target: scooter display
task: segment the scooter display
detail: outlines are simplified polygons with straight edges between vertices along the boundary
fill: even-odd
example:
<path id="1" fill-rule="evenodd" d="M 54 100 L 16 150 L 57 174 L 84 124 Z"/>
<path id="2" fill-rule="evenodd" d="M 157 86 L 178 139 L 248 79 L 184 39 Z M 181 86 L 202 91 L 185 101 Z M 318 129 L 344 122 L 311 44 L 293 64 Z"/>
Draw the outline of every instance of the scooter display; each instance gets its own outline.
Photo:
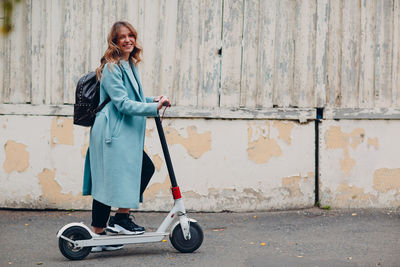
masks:
<path id="1" fill-rule="evenodd" d="M 57 236 L 60 250 L 65 257 L 71 260 L 80 260 L 85 258 L 91 251 L 92 247 L 96 246 L 126 244 L 160 242 L 168 236 L 174 248 L 183 253 L 189 253 L 193 252 L 199 248 L 203 241 L 204 235 L 201 227 L 197 221 L 188 217 L 185 209 L 179 188 L 177 184 L 167 144 L 160 117 L 156 116 L 155 121 L 171 183 L 174 205 L 169 213 L 155 232 L 146 232 L 140 235 L 99 235 L 95 233 L 87 226 L 83 223 L 71 223 L 64 226 L 57 232 Z"/>

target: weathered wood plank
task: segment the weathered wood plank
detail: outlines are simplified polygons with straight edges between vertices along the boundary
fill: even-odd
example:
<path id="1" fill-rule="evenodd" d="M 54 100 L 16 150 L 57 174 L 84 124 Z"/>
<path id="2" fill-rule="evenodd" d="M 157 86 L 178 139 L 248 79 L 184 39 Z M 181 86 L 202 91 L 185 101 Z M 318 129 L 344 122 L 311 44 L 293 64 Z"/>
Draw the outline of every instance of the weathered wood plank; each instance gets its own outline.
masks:
<path id="1" fill-rule="evenodd" d="M 257 69 L 258 75 L 257 79 L 259 87 L 257 93 L 257 108 L 269 108 L 273 106 L 274 83 L 275 73 L 275 65 L 274 54 L 276 42 L 275 43 L 276 27 L 276 16 L 278 0 L 269 0 L 267 1 L 260 1 L 260 5 L 259 18 L 260 22 L 259 29 L 259 42 L 258 65 Z"/>
<path id="2" fill-rule="evenodd" d="M 89 50 L 87 53 L 89 57 L 88 63 L 87 65 L 88 71 L 93 71 L 100 66 L 100 59 L 104 54 L 107 47 L 107 37 L 103 35 L 102 27 L 101 27 L 103 19 L 102 20 L 103 14 L 103 10 L 101 1 L 95 1 L 91 0 L 93 1 L 89 1 L 89 9 L 92 12 L 89 12 L 88 23 L 86 23 L 90 25 L 90 30 L 86 33 L 89 38 L 89 43 L 90 45 Z"/>
<path id="3" fill-rule="evenodd" d="M 314 106 L 314 83 L 315 61 L 315 50 L 316 34 L 315 30 L 316 2 L 315 0 L 301 1 L 303 0 L 296 0 L 296 9 L 295 18 L 296 22 L 295 27 L 295 40 L 294 63 L 293 94 L 292 104 L 299 107 Z"/>
<path id="4" fill-rule="evenodd" d="M 126 21 L 127 19 L 127 1 L 125 0 L 120 0 L 116 2 L 117 4 L 117 16 L 118 20 L 121 20 Z"/>
<path id="5" fill-rule="evenodd" d="M 46 88 L 51 97 L 50 104 L 60 104 L 64 103 L 64 81 L 63 77 L 64 69 L 63 63 L 64 41 L 63 30 L 64 32 L 64 5 L 65 1 L 61 0 L 52 0 L 49 7 L 51 13 L 48 27 L 47 28 L 47 35 L 49 40 L 47 53 L 46 54 L 50 59 L 50 67 L 49 72 L 46 73 Z M 79 62 L 74 62 L 81 65 L 85 63 L 85 53 L 83 53 Z M 84 50 L 86 46 L 82 46 L 78 48 L 75 43 L 76 50 Z M 79 26 L 84 29 L 84 24 Z M 84 36 L 81 40 L 85 40 Z M 83 9 L 82 13 L 84 13 Z M 73 89 L 75 89 L 74 85 Z"/>
<path id="6" fill-rule="evenodd" d="M 46 2 L 38 0 L 34 0 L 32 6 L 32 15 L 31 28 L 32 30 L 30 34 L 32 35 L 31 60 L 32 63 L 31 72 L 32 83 L 31 88 L 31 104 L 43 104 L 45 101 L 45 87 L 46 89 L 45 81 L 46 71 L 45 62 L 46 64 L 45 58 L 46 50 L 45 52 L 46 44 L 46 24 L 43 20 L 43 16 L 46 11 Z"/>
<path id="7" fill-rule="evenodd" d="M 181 67 L 180 63 L 181 59 L 181 56 L 182 42 L 183 20 L 183 16 L 184 4 L 182 0 L 178 0 L 177 5 L 177 11 L 176 30 L 175 53 L 174 64 L 175 62 L 175 70 L 173 74 L 173 90 L 171 95 L 170 96 L 174 105 L 179 105 L 180 90 L 179 85 L 180 85 Z"/>
<path id="8" fill-rule="evenodd" d="M 360 21 L 361 17 L 360 6 L 360 0 L 345 0 L 343 3 L 343 8 L 342 27 L 343 31 L 342 50 L 341 86 L 342 101 L 341 106 L 344 107 L 358 107 L 359 91 L 360 58 L 360 48 L 359 50 L 360 42 L 361 29 Z"/>
<path id="9" fill-rule="evenodd" d="M 25 75 L 26 71 L 26 48 L 28 32 L 25 26 L 27 8 L 26 3 L 15 5 L 12 17 L 15 27 L 6 40 L 6 67 L 7 69 L 4 84 L 5 88 L 4 103 L 25 103 L 30 101 L 26 94 L 26 89 L 27 83 Z"/>
<path id="10" fill-rule="evenodd" d="M 158 95 L 160 94 L 169 96 L 174 104 L 176 104 L 176 100 L 174 97 L 174 76 L 175 72 L 176 52 L 177 25 L 178 11 L 178 0 L 162 0 L 161 2 L 160 15 L 163 19 L 163 23 L 159 26 L 163 28 L 162 29 L 160 34 L 162 34 L 161 39 L 161 45 L 160 49 L 161 55 L 161 64 L 159 72 L 159 76 L 160 84 L 158 90 L 151 93 L 154 95 Z"/>
<path id="11" fill-rule="evenodd" d="M 272 108 L 260 110 L 231 108 L 211 108 L 185 107 L 179 106 L 181 107 L 173 107 L 166 112 L 165 117 L 168 118 L 195 118 L 218 119 L 273 119 L 294 120 L 302 123 L 305 122 L 315 120 L 315 109 L 309 108 Z M 73 105 L 39 105 L 17 104 L 0 104 L 0 115 L 31 115 L 54 116 L 73 116 Z"/>
<path id="12" fill-rule="evenodd" d="M 320 0 L 316 2 L 317 6 L 316 33 L 315 58 L 315 107 L 324 107 L 326 103 L 327 98 L 326 94 L 327 88 L 327 75 L 328 77 L 327 64 L 328 51 L 329 33 L 328 31 L 329 27 L 329 12 L 330 4 L 329 0 Z"/>
<path id="13" fill-rule="evenodd" d="M 220 64 L 221 59 L 218 52 L 221 47 L 222 15 L 222 0 L 205 0 L 200 2 L 200 19 L 201 23 L 199 55 L 200 65 L 199 85 L 198 96 L 198 107 L 217 107 L 219 100 L 220 74 L 221 73 Z"/>
<path id="14" fill-rule="evenodd" d="M 139 7 L 138 20 L 137 30 L 139 31 L 138 36 L 139 34 L 139 39 L 142 40 L 144 39 L 145 23 L 145 11 L 144 13 L 145 4 L 146 0 L 139 0 L 138 7 Z"/>
<path id="15" fill-rule="evenodd" d="M 144 63 L 141 68 L 142 80 L 146 94 L 166 94 L 172 97 L 175 104 L 183 106 L 214 107 L 236 107 L 245 106 L 252 109 L 268 108 L 273 106 L 336 107 L 348 108 L 396 107 L 400 106 L 399 0 L 312 0 L 308 1 L 248 0 L 204 0 L 200 1 L 168 0 L 122 0 L 102 1 L 26 0 L 17 5 L 14 13 L 16 25 L 15 31 L 7 38 L 2 40 L 0 55 L 1 102 L 12 103 L 55 104 L 73 103 L 76 81 L 82 74 L 97 67 L 106 47 L 106 36 L 115 20 L 128 19 L 139 31 L 139 40 L 144 41 Z M 216 54 L 222 38 L 222 58 Z"/>
<path id="16" fill-rule="evenodd" d="M 91 60 L 91 50 L 90 46 L 91 36 L 92 35 L 91 30 L 92 22 L 91 24 L 93 10 L 92 11 L 91 0 L 84 0 L 84 9 L 88 11 L 89 10 L 91 10 L 90 12 L 87 12 L 85 25 L 81 26 L 85 28 L 85 41 L 87 45 L 83 47 L 85 55 L 84 61 L 85 63 L 85 73 L 86 73 L 90 70 Z"/>
<path id="17" fill-rule="evenodd" d="M 110 10 L 111 1 L 105 1 L 103 0 L 101 4 L 102 10 L 102 22 L 100 26 L 102 27 L 102 35 L 106 38 L 107 38 L 112 26 L 112 24 L 114 21 L 110 19 L 111 14 L 112 14 Z"/>
<path id="18" fill-rule="evenodd" d="M 105 30 L 106 35 L 108 35 L 109 31 L 110 31 L 112 26 L 115 22 L 119 20 L 119 14 L 118 3 L 121 1 L 117 0 L 105 0 L 103 6 Z"/>
<path id="19" fill-rule="evenodd" d="M 295 11 L 296 3 L 297 2 L 289 0 L 278 1 L 276 34 L 275 37 L 276 42 L 275 51 L 275 71 L 276 75 L 275 78 L 274 105 L 281 107 L 288 107 L 292 104 L 293 94 L 294 48 Z"/>
<path id="20" fill-rule="evenodd" d="M 98 26 L 102 26 L 102 32 L 103 40 L 106 40 L 114 23 L 118 20 L 118 11 L 117 7 L 116 2 L 115 0 L 103 0 L 103 3 L 101 3 L 102 13 L 102 21 L 100 25 Z M 106 45 L 102 54 L 103 55 L 108 46 L 106 41 Z"/>
<path id="21" fill-rule="evenodd" d="M 140 29 L 138 28 L 139 22 L 138 24 L 139 16 L 139 0 L 128 0 L 126 3 L 126 20 L 131 23 L 134 28 L 138 31 Z"/>
<path id="22" fill-rule="evenodd" d="M 400 107 L 400 0 L 394 0 L 394 7 L 393 34 L 393 56 L 392 67 L 393 65 L 392 72 L 392 90 L 393 94 L 392 101 L 394 107 Z"/>
<path id="23" fill-rule="evenodd" d="M 52 104 L 51 101 L 51 70 L 52 72 L 51 65 L 51 11 L 51 5 L 52 1 L 50 0 L 45 0 L 45 5 L 44 14 L 42 14 L 46 17 L 45 24 L 45 40 L 44 44 L 45 50 L 44 49 L 45 57 L 45 66 L 44 64 L 45 72 L 45 78 L 44 82 L 45 82 L 44 86 L 45 90 L 45 97 L 44 102 L 47 104 Z M 65 75 L 64 78 L 66 78 Z"/>
<path id="24" fill-rule="evenodd" d="M 259 39 L 259 24 L 260 0 L 249 0 L 244 2 L 244 14 L 243 37 L 243 42 L 241 76 L 240 107 L 255 108 L 258 89 L 259 86 L 257 76 L 259 57 L 258 59 Z"/>
<path id="25" fill-rule="evenodd" d="M 199 85 L 198 81 L 199 77 L 199 32 L 200 28 L 199 7 L 199 1 L 195 0 L 187 1 L 179 1 L 178 21 L 177 52 L 177 63 L 179 70 L 176 77 L 177 81 L 177 104 L 185 106 L 197 106 L 197 101 L 198 89 Z"/>
<path id="26" fill-rule="evenodd" d="M 374 107 L 374 70 L 375 66 L 376 34 L 376 12 L 377 0 L 362 0 L 361 11 L 361 28 L 360 61 L 360 79 L 359 102 L 359 107 Z"/>
<path id="27" fill-rule="evenodd" d="M 341 33 L 342 29 L 342 0 L 330 0 L 329 24 L 328 43 L 327 66 L 327 70 L 328 74 L 327 81 L 327 106 L 332 107 L 337 107 L 341 106 L 342 99 L 341 90 L 341 78 L 342 55 L 341 51 L 342 35 Z"/>
<path id="28" fill-rule="evenodd" d="M 85 74 L 87 69 L 85 60 L 86 56 L 85 49 L 82 45 L 82 40 L 84 40 L 86 35 L 86 28 L 81 25 L 86 25 L 85 5 L 83 1 L 75 0 L 65 1 L 66 7 L 64 30 L 65 43 L 64 50 L 64 65 L 65 63 L 64 72 L 64 103 L 71 104 L 75 102 L 75 92 L 76 84 L 80 77 Z"/>
<path id="29" fill-rule="evenodd" d="M 18 115 L 49 116 L 73 116 L 73 105 L 53 105 L 41 104 L 37 105 L 33 104 L 0 104 L 0 115 Z"/>
<path id="30" fill-rule="evenodd" d="M 25 47 L 26 59 L 25 80 L 26 78 L 25 95 L 25 103 L 31 103 L 32 99 L 32 90 L 31 92 L 32 84 L 32 55 L 31 57 L 32 47 L 32 0 L 26 0 L 26 15 L 25 19 L 26 31 L 26 39 L 27 41 Z"/>
<path id="31" fill-rule="evenodd" d="M 6 69 L 5 51 L 6 51 L 5 38 L 0 38 L 0 104 L 3 103 L 3 99 L 6 92 L 5 88 L 5 81 L 4 83 L 6 72 L 7 67 Z M 3 10 L 4 9 L 0 8 L 0 18 L 3 18 L 4 16 Z M 0 19 L 1 24 L 3 20 L 4 19 Z"/>
<path id="32" fill-rule="evenodd" d="M 127 1 L 126 2 L 126 11 L 124 11 L 124 15 L 123 19 L 128 21 L 135 28 L 138 33 L 138 44 L 143 47 L 143 38 L 144 34 L 142 25 L 144 24 L 144 14 L 145 2 L 142 0 L 129 0 Z M 143 53 L 142 55 L 141 54 L 143 60 Z M 142 81 L 143 83 L 143 79 L 142 77 Z"/>
<path id="33" fill-rule="evenodd" d="M 383 0 L 379 1 L 378 0 L 377 9 L 376 42 L 377 40 L 376 49 L 375 81 L 375 107 L 387 107 L 392 105 L 392 90 L 390 90 L 392 83 L 392 48 L 393 26 L 393 0 Z"/>
<path id="34" fill-rule="evenodd" d="M 373 119 L 396 120 L 400 119 L 400 108 L 325 108 L 324 111 L 323 118 L 331 120 L 334 119 L 338 120 L 342 120 L 349 119 L 347 120 L 369 119 L 367 120 Z"/>
<path id="35" fill-rule="evenodd" d="M 224 0 L 223 9 L 223 21 L 222 44 L 221 80 L 221 84 L 220 107 L 235 107 L 239 106 L 240 100 L 241 66 L 242 58 L 242 43 L 243 21 L 243 1 L 239 0 Z"/>
<path id="36" fill-rule="evenodd" d="M 143 87 L 145 95 L 160 95 L 160 76 L 162 60 L 162 48 L 164 44 L 162 39 L 163 35 L 162 30 L 163 18 L 161 15 L 161 10 L 160 1 L 146 1 L 144 9 L 144 19 L 143 45 L 144 52 L 143 54 L 144 60 L 140 67 Z M 158 18 L 160 19 L 153 19 Z"/>

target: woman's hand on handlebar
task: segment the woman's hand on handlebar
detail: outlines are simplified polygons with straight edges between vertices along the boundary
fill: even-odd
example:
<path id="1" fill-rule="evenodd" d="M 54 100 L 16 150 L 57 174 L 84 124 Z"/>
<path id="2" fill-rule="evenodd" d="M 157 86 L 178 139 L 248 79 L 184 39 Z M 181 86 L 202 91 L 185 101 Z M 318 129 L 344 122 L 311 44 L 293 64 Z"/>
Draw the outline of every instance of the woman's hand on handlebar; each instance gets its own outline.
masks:
<path id="1" fill-rule="evenodd" d="M 171 103 L 168 97 L 164 96 L 157 96 L 159 97 L 155 97 L 154 100 L 155 102 L 159 102 L 158 103 L 157 109 L 159 110 L 164 106 L 170 107 L 171 105 Z"/>

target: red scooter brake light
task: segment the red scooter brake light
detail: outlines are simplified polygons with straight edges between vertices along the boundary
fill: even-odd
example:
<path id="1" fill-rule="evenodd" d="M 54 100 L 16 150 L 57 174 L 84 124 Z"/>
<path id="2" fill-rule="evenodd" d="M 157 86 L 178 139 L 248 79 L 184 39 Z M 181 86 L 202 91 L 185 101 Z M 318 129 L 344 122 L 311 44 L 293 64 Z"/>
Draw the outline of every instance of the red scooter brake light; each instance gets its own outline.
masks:
<path id="1" fill-rule="evenodd" d="M 172 187 L 171 191 L 172 190 L 173 197 L 176 201 L 176 199 L 180 199 L 181 197 L 181 193 L 179 188 L 178 186 L 176 187 Z"/>

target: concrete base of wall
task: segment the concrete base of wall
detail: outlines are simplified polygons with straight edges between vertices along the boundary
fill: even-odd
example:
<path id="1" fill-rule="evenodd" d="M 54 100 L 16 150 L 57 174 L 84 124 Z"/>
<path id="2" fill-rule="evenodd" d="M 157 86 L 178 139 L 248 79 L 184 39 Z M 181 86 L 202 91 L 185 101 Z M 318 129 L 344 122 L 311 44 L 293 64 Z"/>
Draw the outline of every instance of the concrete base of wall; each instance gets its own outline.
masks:
<path id="1" fill-rule="evenodd" d="M 166 119 L 163 123 L 176 175 L 188 210 L 201 211 L 216 211 L 229 210 L 234 211 L 267 210 L 310 207 L 314 205 L 315 160 L 314 123 L 300 123 L 284 120 L 215 120 L 193 119 Z M 89 142 L 89 129 L 73 125 L 71 117 L 0 115 L 0 125 L 2 129 L 0 153 L 0 207 L 17 208 L 91 209 L 91 197 L 81 197 L 82 178 L 84 159 Z M 168 211 L 173 203 L 170 191 L 170 184 L 154 121 L 149 118 L 147 127 L 145 148 L 156 167 L 156 172 L 144 195 L 144 203 L 141 210 Z"/>

